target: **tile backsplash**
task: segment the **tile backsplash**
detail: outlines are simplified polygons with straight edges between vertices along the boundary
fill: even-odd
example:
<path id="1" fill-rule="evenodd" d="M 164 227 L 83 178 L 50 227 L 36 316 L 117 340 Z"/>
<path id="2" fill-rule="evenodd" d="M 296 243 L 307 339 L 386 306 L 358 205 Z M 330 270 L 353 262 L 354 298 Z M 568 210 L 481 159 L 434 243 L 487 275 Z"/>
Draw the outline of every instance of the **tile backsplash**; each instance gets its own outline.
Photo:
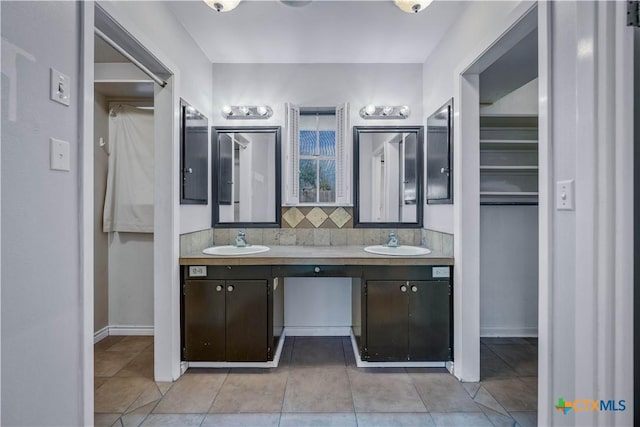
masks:
<path id="1" fill-rule="evenodd" d="M 245 232 L 247 242 L 253 244 L 295 246 L 333 246 L 356 245 L 372 245 L 386 243 L 389 232 L 396 232 L 400 245 L 422 245 L 446 256 L 453 256 L 453 235 L 432 230 L 424 229 L 389 229 L 367 228 L 226 228 L 208 229 L 180 235 L 180 255 L 188 255 L 214 245 L 232 245 L 239 229 Z"/>
<path id="2" fill-rule="evenodd" d="M 301 229 L 315 229 L 319 228 L 326 229 L 334 229 L 353 228 L 353 207 L 335 207 L 305 206 L 303 207 L 282 207 L 282 228 Z"/>

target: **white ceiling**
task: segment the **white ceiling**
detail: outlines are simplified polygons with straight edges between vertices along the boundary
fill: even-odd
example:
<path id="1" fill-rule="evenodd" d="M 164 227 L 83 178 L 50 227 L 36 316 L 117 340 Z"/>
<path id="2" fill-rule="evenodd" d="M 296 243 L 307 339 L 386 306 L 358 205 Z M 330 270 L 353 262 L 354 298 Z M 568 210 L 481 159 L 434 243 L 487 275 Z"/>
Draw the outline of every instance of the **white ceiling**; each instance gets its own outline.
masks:
<path id="1" fill-rule="evenodd" d="M 358 0 L 315 0 L 305 7 L 290 7 L 276 0 L 242 1 L 235 10 L 225 13 L 219 13 L 209 7 L 201 0 L 189 1 L 173 1 L 168 3 L 171 10 L 210 60 L 215 63 L 422 63 L 462 11 L 465 2 L 451 1 L 435 1 L 419 14 L 408 14 L 397 8 L 391 0 L 364 1 Z"/>

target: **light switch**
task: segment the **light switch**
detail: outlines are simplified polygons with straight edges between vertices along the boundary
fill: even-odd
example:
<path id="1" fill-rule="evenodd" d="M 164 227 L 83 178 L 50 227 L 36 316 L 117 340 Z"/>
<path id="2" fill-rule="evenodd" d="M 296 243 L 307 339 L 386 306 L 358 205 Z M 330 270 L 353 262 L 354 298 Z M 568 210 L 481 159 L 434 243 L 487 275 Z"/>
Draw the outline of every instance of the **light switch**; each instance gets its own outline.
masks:
<path id="1" fill-rule="evenodd" d="M 54 101 L 62 104 L 68 106 L 70 105 L 71 93 L 71 82 L 69 77 L 53 68 L 50 68 L 50 99 Z"/>
<path id="2" fill-rule="evenodd" d="M 53 170 L 70 171 L 70 146 L 69 142 L 58 140 L 50 137 L 50 169 Z"/>
<path id="3" fill-rule="evenodd" d="M 567 180 L 565 181 L 558 181 L 556 191 L 556 210 L 574 210 L 574 180 Z"/>

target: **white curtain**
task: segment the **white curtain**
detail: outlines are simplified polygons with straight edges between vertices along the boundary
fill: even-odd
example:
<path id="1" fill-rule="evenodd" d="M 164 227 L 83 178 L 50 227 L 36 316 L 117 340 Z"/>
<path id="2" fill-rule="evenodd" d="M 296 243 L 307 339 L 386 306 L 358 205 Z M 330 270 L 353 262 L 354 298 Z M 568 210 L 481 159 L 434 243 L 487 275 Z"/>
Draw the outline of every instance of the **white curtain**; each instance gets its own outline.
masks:
<path id="1" fill-rule="evenodd" d="M 106 194 L 104 207 L 103 226 L 103 232 L 136 232 L 153 233 L 154 184 L 154 126 L 153 111 L 125 105 L 116 105 L 111 108 L 109 123 L 109 161 Z"/>

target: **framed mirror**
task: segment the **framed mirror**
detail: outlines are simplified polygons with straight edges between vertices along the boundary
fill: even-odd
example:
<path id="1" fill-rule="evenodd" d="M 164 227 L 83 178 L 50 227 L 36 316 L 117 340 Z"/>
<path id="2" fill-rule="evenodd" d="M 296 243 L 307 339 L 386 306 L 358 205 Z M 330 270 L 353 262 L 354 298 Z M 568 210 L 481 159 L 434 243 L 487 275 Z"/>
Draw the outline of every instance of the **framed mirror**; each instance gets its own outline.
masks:
<path id="1" fill-rule="evenodd" d="M 199 204 L 206 205 L 208 201 L 208 167 L 209 159 L 208 134 L 209 130 L 207 118 L 196 109 L 181 99 L 181 126 L 180 130 L 181 144 L 181 183 L 180 204 Z"/>
<path id="2" fill-rule="evenodd" d="M 423 180 L 423 150 L 424 128 L 419 126 L 393 127 L 378 126 L 374 127 L 354 127 L 354 176 L 357 181 L 355 186 L 354 227 L 385 228 L 421 228 L 423 221 L 422 186 Z"/>
<path id="3" fill-rule="evenodd" d="M 427 159 L 426 200 L 427 204 L 453 204 L 453 99 L 451 99 L 431 115 L 427 120 Z"/>
<path id="4" fill-rule="evenodd" d="M 212 131 L 212 193 L 213 197 L 212 216 L 213 226 L 218 228 L 267 227 L 280 227 L 281 219 L 281 194 L 280 190 L 281 174 L 281 127 L 214 127 Z"/>

